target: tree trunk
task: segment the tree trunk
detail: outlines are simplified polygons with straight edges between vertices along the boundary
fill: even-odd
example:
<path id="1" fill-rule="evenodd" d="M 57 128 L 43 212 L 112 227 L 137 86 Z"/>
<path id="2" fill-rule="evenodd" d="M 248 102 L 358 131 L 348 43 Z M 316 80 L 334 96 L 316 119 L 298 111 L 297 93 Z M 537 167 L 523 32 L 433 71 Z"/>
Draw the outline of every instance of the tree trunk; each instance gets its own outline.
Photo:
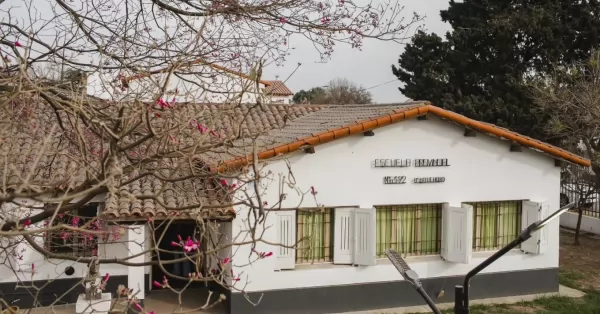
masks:
<path id="1" fill-rule="evenodd" d="M 580 245 L 579 239 L 581 223 L 582 219 L 583 211 L 582 206 L 578 206 L 578 218 L 575 233 L 574 241 L 574 245 Z"/>

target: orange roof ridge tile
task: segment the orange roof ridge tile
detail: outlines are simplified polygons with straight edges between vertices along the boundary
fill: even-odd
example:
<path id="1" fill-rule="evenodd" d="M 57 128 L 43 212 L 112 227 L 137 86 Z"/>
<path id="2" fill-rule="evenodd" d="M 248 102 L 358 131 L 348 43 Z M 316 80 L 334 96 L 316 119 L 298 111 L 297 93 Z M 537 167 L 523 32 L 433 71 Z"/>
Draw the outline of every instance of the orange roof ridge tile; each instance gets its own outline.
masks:
<path id="1" fill-rule="evenodd" d="M 414 104 L 417 106 L 413 107 L 395 109 L 393 113 L 383 115 L 325 131 L 317 132 L 310 136 L 306 136 L 295 141 L 277 146 L 258 153 L 258 159 L 268 159 L 279 155 L 293 152 L 298 150 L 305 145 L 310 145 L 314 146 L 328 142 L 351 135 L 368 131 L 418 116 L 430 113 L 440 117 L 474 129 L 516 142 L 526 147 L 533 148 L 582 166 L 590 166 L 590 161 L 584 158 L 557 147 L 496 126 L 491 124 L 481 122 L 447 110 L 432 105 L 428 102 L 410 102 L 406 104 Z M 250 156 L 229 160 L 219 166 L 215 170 L 220 172 L 233 168 L 242 167 L 252 160 Z"/>

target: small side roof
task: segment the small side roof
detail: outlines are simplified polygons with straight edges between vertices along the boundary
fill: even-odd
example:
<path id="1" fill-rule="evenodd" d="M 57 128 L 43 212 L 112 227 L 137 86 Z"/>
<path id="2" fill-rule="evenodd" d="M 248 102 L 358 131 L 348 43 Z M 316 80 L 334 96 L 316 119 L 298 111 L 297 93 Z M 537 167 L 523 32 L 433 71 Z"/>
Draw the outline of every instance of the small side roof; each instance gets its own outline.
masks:
<path id="1" fill-rule="evenodd" d="M 520 134 L 488 123 L 481 122 L 441 108 L 424 101 L 416 101 L 407 103 L 391 105 L 357 105 L 327 106 L 320 110 L 294 120 L 289 123 L 282 129 L 275 129 L 257 140 L 263 143 L 262 148 L 258 155 L 258 159 L 267 159 L 297 151 L 301 149 L 326 143 L 352 135 L 361 133 L 423 115 L 432 114 L 446 120 L 486 134 L 517 143 L 525 147 L 550 155 L 555 158 L 586 167 L 591 165 L 589 160 L 566 150 Z M 252 156 L 238 152 L 230 151 L 232 158 L 217 167 L 219 172 L 246 165 L 252 160 Z"/>
<path id="2" fill-rule="evenodd" d="M 268 95 L 281 96 L 293 96 L 294 94 L 285 84 L 284 82 L 280 81 L 270 81 L 271 85 L 266 87 L 264 92 Z"/>

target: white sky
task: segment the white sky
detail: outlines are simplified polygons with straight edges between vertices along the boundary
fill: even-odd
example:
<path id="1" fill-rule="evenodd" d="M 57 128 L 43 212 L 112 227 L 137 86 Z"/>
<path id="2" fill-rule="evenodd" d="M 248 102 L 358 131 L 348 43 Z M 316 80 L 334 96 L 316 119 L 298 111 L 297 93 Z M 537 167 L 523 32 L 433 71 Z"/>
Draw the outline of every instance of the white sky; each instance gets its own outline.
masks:
<path id="1" fill-rule="evenodd" d="M 289 46 L 295 48 L 284 65 L 279 67 L 272 65 L 264 69 L 263 79 L 272 80 L 277 74 L 279 80 L 285 80 L 297 66 L 298 62 L 303 63 L 296 72 L 285 84 L 295 93 L 303 89 L 307 90 L 313 87 L 326 85 L 328 81 L 336 77 L 344 77 L 365 88 L 369 88 L 396 79 L 391 70 L 391 65 L 396 64 L 399 56 L 404 49 L 404 45 L 392 42 L 386 42 L 375 40 L 365 40 L 362 52 L 347 45 L 337 46 L 331 60 L 326 63 L 320 63 L 319 53 L 308 42 L 294 43 L 293 37 Z M 413 11 L 425 16 L 423 23 L 426 31 L 442 35 L 451 28 L 440 20 L 440 10 L 446 9 L 449 4 L 449 0 L 398 0 L 400 4 L 406 6 L 404 13 L 409 20 Z M 369 90 L 377 103 L 383 103 L 400 102 L 406 99 L 398 89 L 400 82 L 396 80 L 395 81 Z"/>

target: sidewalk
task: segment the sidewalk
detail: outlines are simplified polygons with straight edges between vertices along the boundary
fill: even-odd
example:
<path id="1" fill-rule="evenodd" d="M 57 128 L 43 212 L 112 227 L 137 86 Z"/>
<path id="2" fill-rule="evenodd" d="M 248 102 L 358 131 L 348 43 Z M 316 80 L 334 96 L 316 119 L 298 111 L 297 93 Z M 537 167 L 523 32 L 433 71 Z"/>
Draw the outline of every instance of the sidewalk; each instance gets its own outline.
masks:
<path id="1" fill-rule="evenodd" d="M 586 293 L 561 285 L 560 284 L 558 293 L 539 294 L 519 296 L 496 298 L 474 300 L 470 301 L 470 305 L 483 304 L 489 305 L 496 304 L 513 304 L 524 301 L 532 301 L 538 298 L 558 295 L 575 298 L 583 297 Z M 338 313 L 341 314 L 394 314 L 417 313 L 431 313 L 431 309 L 426 306 L 412 306 L 410 307 L 406 307 L 386 309 L 352 312 Z M 442 303 L 437 306 L 442 310 L 450 309 L 454 307 L 454 303 Z"/>

